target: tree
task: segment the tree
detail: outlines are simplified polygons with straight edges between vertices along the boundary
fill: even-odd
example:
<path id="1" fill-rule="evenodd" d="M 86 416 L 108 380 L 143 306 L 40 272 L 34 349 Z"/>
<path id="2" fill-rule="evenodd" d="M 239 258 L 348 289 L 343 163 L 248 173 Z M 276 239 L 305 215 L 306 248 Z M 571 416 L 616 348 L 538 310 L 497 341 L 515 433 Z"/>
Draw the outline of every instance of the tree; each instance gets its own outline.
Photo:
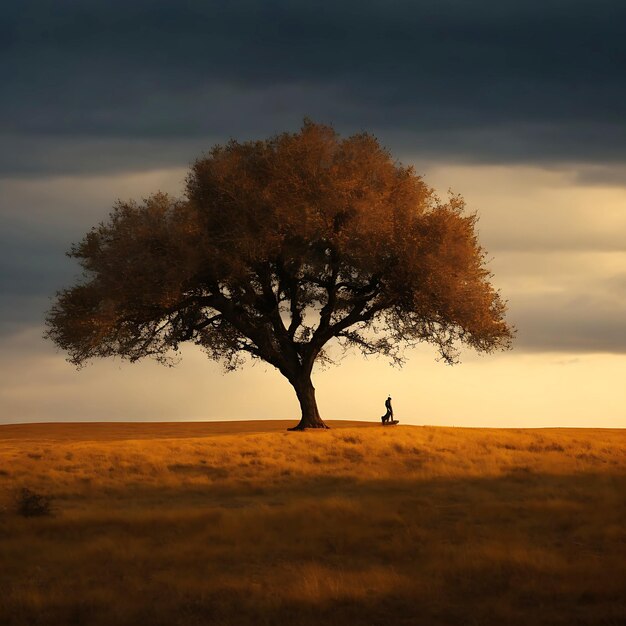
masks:
<path id="1" fill-rule="evenodd" d="M 512 334 L 504 319 L 505 305 L 492 286 L 475 230 L 477 215 L 465 214 L 463 198 L 453 195 L 444 203 L 411 167 L 400 166 L 374 137 L 364 132 L 342 140 L 332 128 L 306 121 L 299 132 L 281 134 L 264 141 L 218 145 L 192 165 L 182 200 L 158 192 L 140 203 L 118 201 L 107 221 L 94 228 L 67 254 L 79 260 L 85 275 L 79 284 L 60 292 L 47 317 L 48 335 L 78 367 L 94 357 L 120 356 L 133 362 L 148 355 L 170 365 L 180 343 L 190 340 L 233 371 L 249 357 L 272 363 L 293 385 L 303 413 L 297 429 L 326 427 L 318 412 L 311 376 L 314 362 L 331 358 L 326 349 L 332 340 L 344 349 L 354 346 L 365 354 L 382 354 L 401 364 L 403 348 L 424 341 L 434 344 L 445 362 L 456 363 L 460 342 L 483 352 L 509 347 Z"/>

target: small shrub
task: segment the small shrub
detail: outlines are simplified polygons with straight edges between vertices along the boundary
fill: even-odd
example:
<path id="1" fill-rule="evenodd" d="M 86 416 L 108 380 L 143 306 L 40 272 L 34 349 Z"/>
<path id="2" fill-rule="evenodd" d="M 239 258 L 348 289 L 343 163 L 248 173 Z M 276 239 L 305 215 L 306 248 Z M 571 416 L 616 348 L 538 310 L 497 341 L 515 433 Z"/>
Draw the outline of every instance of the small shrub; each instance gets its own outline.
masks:
<path id="1" fill-rule="evenodd" d="M 17 513 L 25 517 L 34 517 L 51 515 L 51 497 L 37 493 L 25 487 L 19 490 L 16 495 L 15 501 Z"/>

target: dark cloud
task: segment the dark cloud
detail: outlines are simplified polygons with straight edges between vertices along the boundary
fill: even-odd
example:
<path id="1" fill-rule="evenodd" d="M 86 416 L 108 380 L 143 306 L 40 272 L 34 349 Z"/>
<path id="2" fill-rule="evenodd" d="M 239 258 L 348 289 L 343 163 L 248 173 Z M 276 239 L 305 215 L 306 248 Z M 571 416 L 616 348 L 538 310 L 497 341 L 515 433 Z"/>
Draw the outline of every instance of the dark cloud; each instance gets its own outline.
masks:
<path id="1" fill-rule="evenodd" d="M 5 299 L 11 296 L 35 295 L 42 293 L 48 293 L 54 285 L 61 286 L 77 272 L 70 272 L 70 262 L 63 255 L 58 242 L 48 241 L 38 241 L 32 237 L 18 237 L 12 238 L 3 232 L 0 241 L 2 248 L 2 254 L 0 258 L 0 291 Z"/>
<path id="2" fill-rule="evenodd" d="M 574 353 L 595 352 L 626 354 L 626 272 L 599 280 L 585 289 L 581 285 L 577 288 L 559 289 L 532 294 L 512 295 L 510 303 L 510 319 L 516 325 L 518 332 L 515 344 L 517 350 L 535 352 L 570 352 Z"/>
<path id="3" fill-rule="evenodd" d="M 520 321 L 518 327 L 519 332 L 515 347 L 519 351 L 542 352 L 561 352 L 582 353 L 586 352 L 626 354 L 626 328 L 624 321 L 626 314 L 626 307 L 616 310 L 611 309 L 598 311 L 587 306 L 584 302 L 568 301 L 563 305 L 576 307 L 573 313 L 564 309 L 550 311 L 540 308 L 530 311 L 518 311 L 517 316 Z"/>
<path id="4" fill-rule="evenodd" d="M 577 168 L 576 177 L 576 182 L 589 186 L 594 185 L 606 187 L 608 186 L 621 187 L 626 187 L 626 163 L 608 164 L 601 163 L 582 166 Z"/>
<path id="5" fill-rule="evenodd" d="M 64 238 L 60 229 L 55 231 L 48 223 L 48 234 L 40 233 L 10 220 L 0 219 L 0 292 L 3 296 L 0 300 L 0 337 L 13 334 L 26 327 L 41 325 L 55 291 L 70 283 L 78 275 L 77 266 L 64 256 Z"/>
<path id="6" fill-rule="evenodd" d="M 175 140 L 90 137 L 56 136 L 27 136 L 12 135 L 0 137 L 0 144 L 4 147 L 0 151 L 0 181 L 14 178 L 55 176 L 71 174 L 120 174 L 136 170 L 146 170 L 180 166 L 189 164 L 214 143 L 211 139 L 183 139 Z"/>
<path id="7" fill-rule="evenodd" d="M 0 102 L 0 134 L 12 140 L 0 162 L 1 172 L 116 169 L 121 161 L 137 168 L 192 160 L 202 143 L 231 136 L 247 138 L 296 127 L 304 114 L 335 124 L 341 131 L 373 130 L 394 149 L 413 149 L 429 157 L 478 161 L 626 161 L 626 81 L 622 80 L 626 56 L 626 5 L 618 0 L 531 0 L 527 2 L 446 0 L 438 2 L 387 1 L 367 2 L 225 2 L 145 0 L 130 2 L 15 0 L 4 8 L 0 39 L 4 97 Z M 62 159 L 46 158 L 50 146 Z M 137 140 L 137 150 L 124 149 Z"/>

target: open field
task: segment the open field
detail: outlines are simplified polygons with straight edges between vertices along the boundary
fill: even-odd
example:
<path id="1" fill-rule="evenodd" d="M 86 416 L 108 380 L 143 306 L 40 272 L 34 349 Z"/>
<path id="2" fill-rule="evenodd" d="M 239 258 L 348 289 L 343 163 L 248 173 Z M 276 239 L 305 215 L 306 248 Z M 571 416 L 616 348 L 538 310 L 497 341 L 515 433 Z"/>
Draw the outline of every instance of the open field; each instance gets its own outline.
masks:
<path id="1" fill-rule="evenodd" d="M 0 625 L 73 624 L 118 625 L 421 624 L 477 625 L 482 624 L 626 625 L 626 431 L 579 429 L 505 430 L 398 426 L 332 421 L 330 431 L 287 433 L 285 422 L 109 424 L 45 424 L 0 426 Z M 53 516 L 26 519 L 16 514 L 12 496 L 22 486 L 53 497 Z"/>

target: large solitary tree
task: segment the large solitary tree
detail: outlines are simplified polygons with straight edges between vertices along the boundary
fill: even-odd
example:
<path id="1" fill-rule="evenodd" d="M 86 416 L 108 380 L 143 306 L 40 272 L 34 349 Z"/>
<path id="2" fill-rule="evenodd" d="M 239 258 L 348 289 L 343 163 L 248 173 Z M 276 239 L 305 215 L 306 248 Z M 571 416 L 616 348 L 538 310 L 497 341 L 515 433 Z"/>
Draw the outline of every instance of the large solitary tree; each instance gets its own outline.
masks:
<path id="1" fill-rule="evenodd" d="M 148 355 L 168 364 L 182 342 L 191 341 L 233 371 L 249 357 L 266 361 L 278 369 L 294 387 L 303 413 L 297 429 L 326 427 L 318 412 L 311 376 L 315 360 L 328 359 L 328 342 L 401 361 L 403 348 L 424 341 L 435 345 L 445 362 L 456 362 L 460 343 L 483 352 L 509 347 L 512 333 L 504 319 L 505 305 L 492 285 L 475 229 L 477 216 L 465 213 L 462 197 L 452 196 L 443 203 L 414 171 L 397 163 L 373 136 L 363 133 L 342 140 L 332 128 L 306 121 L 299 132 L 281 134 L 264 141 L 218 145 L 192 165 L 182 200 L 159 192 L 139 203 L 118 201 L 107 221 L 92 229 L 68 254 L 79 260 L 85 274 L 79 284 L 60 292 L 47 317 L 48 335 L 78 367 L 94 357 L 120 356 L 133 362 Z"/>

